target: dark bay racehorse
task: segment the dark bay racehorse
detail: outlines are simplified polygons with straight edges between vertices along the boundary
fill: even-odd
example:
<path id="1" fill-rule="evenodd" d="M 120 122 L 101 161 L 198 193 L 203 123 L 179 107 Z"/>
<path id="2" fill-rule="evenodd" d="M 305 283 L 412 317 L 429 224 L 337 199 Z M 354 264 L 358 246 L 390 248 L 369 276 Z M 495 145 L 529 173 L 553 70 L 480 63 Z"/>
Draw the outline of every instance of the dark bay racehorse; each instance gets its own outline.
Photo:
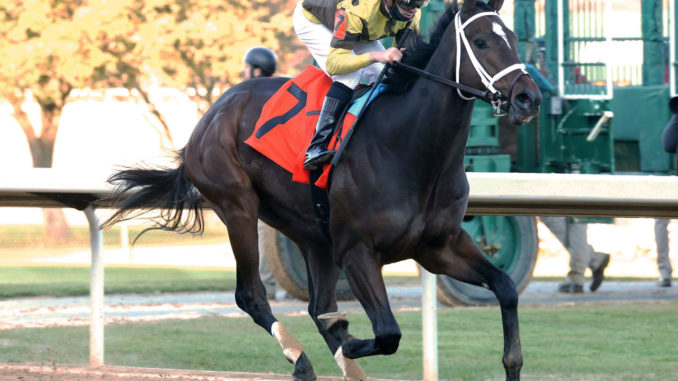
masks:
<path id="1" fill-rule="evenodd" d="M 510 277 L 490 263 L 461 226 L 470 190 L 464 170 L 464 154 L 474 101 L 455 89 L 430 80 L 395 73 L 390 81 L 408 80 L 405 91 L 384 93 L 371 104 L 358 125 L 349 147 L 332 174 L 330 193 L 330 243 L 316 223 L 309 185 L 290 182 L 290 174 L 242 142 L 250 136 L 265 102 L 287 79 L 255 79 L 239 84 L 223 94 L 198 123 L 186 147 L 179 153 L 177 169 L 126 169 L 115 174 L 110 181 L 119 183 L 119 193 L 135 188 L 139 190 L 119 203 L 119 210 L 105 225 L 109 225 L 136 214 L 148 204 L 164 206 L 159 224 L 167 230 L 198 231 L 202 229 L 201 203 L 206 201 L 226 225 L 237 264 L 236 304 L 279 341 L 284 355 L 294 366 L 294 379 L 311 380 L 316 376 L 300 342 L 273 317 L 258 271 L 257 224 L 258 217 L 298 243 L 306 261 L 309 283 L 309 312 L 347 380 L 365 379 L 365 374 L 354 359 L 380 354 L 393 354 L 398 348 L 401 332 L 391 310 L 381 272 L 382 265 L 411 258 L 432 272 L 493 290 L 501 307 L 504 335 L 503 361 L 507 380 L 519 380 L 522 358 L 517 312 L 518 294 Z M 524 71 L 516 53 L 516 38 L 495 13 L 501 6 L 502 0 L 491 0 L 487 3 L 466 0 L 460 10 L 455 2 L 439 20 L 428 43 L 419 38 L 409 46 L 404 60 L 429 72 L 483 90 L 497 90 L 508 102 L 509 117 L 516 122 L 526 121 L 537 114 L 541 96 L 534 82 Z M 374 338 L 362 340 L 349 335 L 347 318 L 337 311 L 335 284 L 342 269 L 352 290 L 372 322 Z"/>

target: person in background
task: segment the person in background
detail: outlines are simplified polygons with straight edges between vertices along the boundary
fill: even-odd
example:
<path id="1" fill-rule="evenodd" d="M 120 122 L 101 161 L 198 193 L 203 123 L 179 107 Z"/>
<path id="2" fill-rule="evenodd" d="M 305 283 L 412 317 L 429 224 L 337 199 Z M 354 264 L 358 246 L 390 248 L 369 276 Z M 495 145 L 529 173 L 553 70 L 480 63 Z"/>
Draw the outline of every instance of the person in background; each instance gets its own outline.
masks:
<path id="1" fill-rule="evenodd" d="M 269 77 L 274 74 L 277 66 L 277 58 L 275 53 L 270 49 L 263 47 L 253 47 L 247 51 L 243 59 L 244 63 L 242 74 L 244 80 L 261 77 Z M 259 253 L 259 273 L 266 290 L 267 299 L 276 299 L 276 281 L 269 267 L 265 254 L 264 239 L 264 230 L 268 228 L 261 220 L 258 221 Z"/>
<path id="2" fill-rule="evenodd" d="M 558 291 L 562 293 L 584 293 L 585 271 L 588 266 L 592 272 L 592 280 L 589 288 L 591 292 L 595 292 L 600 286 L 604 279 L 604 272 L 610 261 L 610 255 L 605 253 L 595 252 L 593 248 L 587 241 L 587 224 L 577 222 L 570 218 L 564 217 L 540 217 L 540 219 L 558 239 L 568 252 L 570 256 L 569 270 L 566 281 L 558 286 Z"/>
<path id="3" fill-rule="evenodd" d="M 558 286 L 558 291 L 564 293 L 584 293 L 585 271 L 588 266 L 592 272 L 592 281 L 589 289 L 594 292 L 599 288 L 604 279 L 604 272 L 610 261 L 610 254 L 595 252 L 587 239 L 587 225 L 565 217 L 540 217 L 541 220 L 564 246 L 570 256 L 570 268 L 566 281 Z M 543 93 L 552 93 L 555 89 L 536 66 L 528 63 L 525 68 Z M 539 49 L 538 58 L 543 61 L 544 55 L 544 47 Z"/>
<path id="4" fill-rule="evenodd" d="M 656 219 L 654 226 L 655 238 L 657 253 L 657 266 L 660 277 L 657 283 L 658 287 L 672 287 L 672 267 L 669 255 L 669 240 L 668 227 L 670 220 L 668 219 Z"/>
<path id="5" fill-rule="evenodd" d="M 253 47 L 247 51 L 243 59 L 244 65 L 242 72 L 244 80 L 260 77 L 270 77 L 275 73 L 277 65 L 277 58 L 275 53 L 270 49 L 263 47 Z"/>
<path id="6" fill-rule="evenodd" d="M 669 253 L 669 246 L 668 227 L 670 220 L 666 219 L 655 219 L 655 238 L 657 249 L 657 264 L 660 277 L 658 283 L 658 287 L 672 287 L 672 268 Z M 674 97 L 669 101 L 669 106 L 672 116 L 663 133 L 662 142 L 664 150 L 669 153 L 676 154 L 678 146 L 678 97 Z M 673 158 L 677 161 L 673 164 L 678 175 L 678 154 Z"/>

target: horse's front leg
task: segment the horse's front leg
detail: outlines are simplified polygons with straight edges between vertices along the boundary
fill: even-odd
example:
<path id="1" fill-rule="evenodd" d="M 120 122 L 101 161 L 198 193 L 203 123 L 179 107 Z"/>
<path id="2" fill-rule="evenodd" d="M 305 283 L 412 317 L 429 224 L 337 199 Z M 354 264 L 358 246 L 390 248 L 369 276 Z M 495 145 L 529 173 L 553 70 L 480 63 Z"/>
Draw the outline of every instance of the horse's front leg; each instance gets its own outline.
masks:
<path id="1" fill-rule="evenodd" d="M 401 335 L 400 329 L 390 308 L 386 290 L 381 271 L 381 265 L 378 261 L 378 256 L 362 242 L 346 252 L 342 257 L 342 265 L 352 292 L 360 302 L 368 316 L 372 324 L 373 331 L 375 335 L 374 339 L 361 340 L 350 336 L 350 340 L 342 345 L 342 350 L 345 357 L 352 359 L 380 354 L 388 355 L 395 353 L 398 348 Z"/>
<path id="2" fill-rule="evenodd" d="M 309 312 L 324 339 L 343 375 L 345 380 L 350 381 L 366 380 L 366 375 L 355 359 L 346 358 L 343 353 L 342 344 L 352 339 L 348 332 L 348 320 L 343 313 L 338 312 L 336 300 L 336 284 L 340 274 L 340 270 L 334 262 L 330 254 L 331 248 L 327 242 L 317 244 L 313 243 L 308 244 L 307 257 L 307 262 L 309 285 Z"/>
<path id="3" fill-rule="evenodd" d="M 504 350 L 502 359 L 506 374 L 506 380 L 519 380 L 523 362 L 519 330 L 518 311 L 518 295 L 516 287 L 512 279 L 504 272 L 491 263 L 466 232 L 462 230 L 454 240 L 446 247 L 435 252 L 418 255 L 415 259 L 426 269 L 435 274 L 443 274 L 464 282 L 488 288 L 493 291 L 498 300 L 502 315 L 504 339 Z"/>

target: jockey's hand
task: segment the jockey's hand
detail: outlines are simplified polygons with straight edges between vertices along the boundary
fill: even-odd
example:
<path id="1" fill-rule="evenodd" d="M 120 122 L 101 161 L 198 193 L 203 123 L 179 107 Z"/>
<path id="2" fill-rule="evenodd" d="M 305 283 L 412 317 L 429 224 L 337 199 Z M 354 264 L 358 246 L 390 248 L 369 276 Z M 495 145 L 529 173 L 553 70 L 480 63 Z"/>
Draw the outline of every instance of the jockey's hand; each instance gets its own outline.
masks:
<path id="1" fill-rule="evenodd" d="M 391 64 L 396 61 L 400 61 L 402 59 L 404 48 L 399 49 L 395 47 L 391 47 L 382 51 L 376 51 L 370 52 L 370 61 L 374 63 L 378 62 L 387 64 Z"/>

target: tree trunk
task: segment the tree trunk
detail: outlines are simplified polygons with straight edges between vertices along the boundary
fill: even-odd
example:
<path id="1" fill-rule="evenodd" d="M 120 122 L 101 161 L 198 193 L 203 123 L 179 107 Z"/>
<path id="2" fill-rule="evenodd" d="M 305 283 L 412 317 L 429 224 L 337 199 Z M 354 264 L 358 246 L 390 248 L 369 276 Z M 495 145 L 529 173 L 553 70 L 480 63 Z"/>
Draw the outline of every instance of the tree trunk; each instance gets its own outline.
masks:
<path id="1" fill-rule="evenodd" d="M 21 108 L 21 101 L 24 99 L 19 98 L 10 100 L 15 112 L 15 118 L 20 125 L 28 141 L 35 168 L 51 168 L 53 157 L 55 138 L 59 119 L 61 115 L 60 109 L 56 112 L 42 113 L 42 132 L 40 136 L 36 136 L 35 131 L 27 115 Z M 69 238 L 72 233 L 66 222 L 65 216 L 62 209 L 43 209 L 43 213 L 45 224 L 45 233 L 50 242 L 61 242 Z"/>
<path id="2" fill-rule="evenodd" d="M 58 129 L 58 124 L 60 120 L 62 108 L 60 107 L 52 108 L 47 112 L 43 106 L 42 115 L 42 132 L 40 137 L 30 144 L 34 162 L 34 167 L 41 168 L 51 168 L 53 164 L 53 157 L 56 134 Z M 45 221 L 45 232 L 47 237 L 50 242 L 61 242 L 65 241 L 71 237 L 72 233 L 66 221 L 63 209 L 59 208 L 57 209 L 43 209 L 43 214 Z"/>
<path id="3" fill-rule="evenodd" d="M 53 243 L 58 242 L 63 242 L 69 239 L 72 234 L 71 230 L 66 221 L 63 209 L 59 208 L 42 208 L 45 225 L 45 233 L 48 241 Z"/>

